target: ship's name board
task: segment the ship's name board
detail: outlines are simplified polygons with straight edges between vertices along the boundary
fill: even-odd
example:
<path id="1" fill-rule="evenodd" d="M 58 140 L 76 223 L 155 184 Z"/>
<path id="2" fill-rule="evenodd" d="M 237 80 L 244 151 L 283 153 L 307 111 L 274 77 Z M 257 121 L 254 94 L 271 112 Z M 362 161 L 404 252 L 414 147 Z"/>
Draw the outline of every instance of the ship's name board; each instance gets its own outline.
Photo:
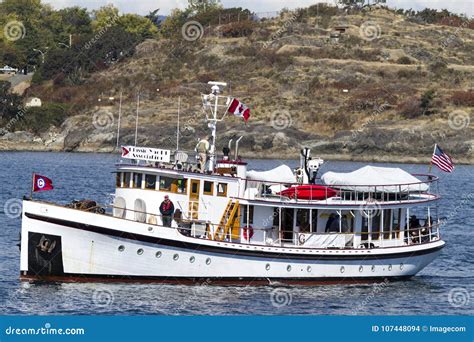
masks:
<path id="1" fill-rule="evenodd" d="M 145 147 L 127 146 L 122 146 L 122 158 L 141 160 L 170 163 L 170 159 L 171 151 L 167 150 L 152 148 Z"/>

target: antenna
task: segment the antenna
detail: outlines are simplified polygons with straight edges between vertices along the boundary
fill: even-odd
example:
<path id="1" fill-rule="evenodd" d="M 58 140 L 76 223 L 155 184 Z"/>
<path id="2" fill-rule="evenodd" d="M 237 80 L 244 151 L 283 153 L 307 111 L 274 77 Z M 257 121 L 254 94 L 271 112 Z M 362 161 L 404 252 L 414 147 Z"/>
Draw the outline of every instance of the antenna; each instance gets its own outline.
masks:
<path id="1" fill-rule="evenodd" d="M 138 124 L 139 107 L 140 103 L 140 91 L 138 91 L 137 95 L 137 99 L 136 116 L 136 121 L 135 138 L 135 146 L 137 146 L 137 142 Z"/>
<path id="2" fill-rule="evenodd" d="M 120 148 L 119 147 L 120 128 L 121 124 L 121 120 L 122 104 L 122 89 L 120 90 L 119 105 L 119 112 L 118 119 L 117 130 L 117 134 L 116 149 Z"/>
<path id="3" fill-rule="evenodd" d="M 179 134 L 180 122 L 180 95 L 178 98 L 178 109 L 177 116 L 178 116 L 177 120 L 177 124 L 176 141 L 176 151 L 179 151 L 179 138 L 180 132 Z"/>

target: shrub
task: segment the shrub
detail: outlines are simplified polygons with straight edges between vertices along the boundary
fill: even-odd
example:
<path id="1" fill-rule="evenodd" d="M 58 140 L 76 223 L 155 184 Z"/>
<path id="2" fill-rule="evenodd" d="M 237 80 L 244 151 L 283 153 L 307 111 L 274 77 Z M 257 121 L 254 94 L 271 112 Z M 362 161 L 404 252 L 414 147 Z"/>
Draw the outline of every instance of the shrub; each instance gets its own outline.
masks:
<path id="1" fill-rule="evenodd" d="M 256 23 L 252 21 L 242 21 L 238 22 L 235 22 L 224 25 L 221 28 L 222 35 L 225 37 L 244 37 L 248 36 L 252 34 L 256 26 Z"/>
<path id="2" fill-rule="evenodd" d="M 402 115 L 406 118 L 410 118 L 409 119 L 418 117 L 423 115 L 425 113 L 424 112 L 420 105 L 420 100 L 416 97 L 411 97 L 405 101 L 400 104 L 399 103 L 398 109 L 401 115 Z"/>
<path id="3" fill-rule="evenodd" d="M 403 57 L 398 58 L 397 63 L 399 64 L 408 65 L 412 64 L 412 62 L 410 58 L 406 56 L 401 56 Z"/>
<path id="4" fill-rule="evenodd" d="M 24 119 L 21 124 L 24 129 L 29 130 L 35 133 L 39 133 L 48 130 L 50 126 L 54 126 L 59 127 L 63 122 L 66 118 L 68 114 L 68 109 L 66 105 L 55 103 L 47 103 L 40 107 L 31 107 L 27 109 L 25 114 Z"/>
<path id="5" fill-rule="evenodd" d="M 453 92 L 450 98 L 450 100 L 454 105 L 463 106 L 467 106 L 474 107 L 474 92 L 473 90 L 469 90 L 467 91 L 457 91 Z"/>

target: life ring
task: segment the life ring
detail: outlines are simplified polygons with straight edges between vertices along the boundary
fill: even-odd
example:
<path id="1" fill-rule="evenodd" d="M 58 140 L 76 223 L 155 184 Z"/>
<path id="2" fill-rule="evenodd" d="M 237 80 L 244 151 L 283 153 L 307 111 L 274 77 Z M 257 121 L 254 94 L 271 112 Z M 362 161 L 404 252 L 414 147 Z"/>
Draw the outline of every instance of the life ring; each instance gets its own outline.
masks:
<path id="1" fill-rule="evenodd" d="M 253 227 L 251 226 L 245 226 L 243 229 L 243 236 L 245 240 L 249 240 L 253 237 L 254 233 Z"/>
<path id="2" fill-rule="evenodd" d="M 299 238 L 298 238 L 300 245 L 303 245 L 305 243 L 306 239 L 305 235 L 303 234 L 299 234 Z"/>

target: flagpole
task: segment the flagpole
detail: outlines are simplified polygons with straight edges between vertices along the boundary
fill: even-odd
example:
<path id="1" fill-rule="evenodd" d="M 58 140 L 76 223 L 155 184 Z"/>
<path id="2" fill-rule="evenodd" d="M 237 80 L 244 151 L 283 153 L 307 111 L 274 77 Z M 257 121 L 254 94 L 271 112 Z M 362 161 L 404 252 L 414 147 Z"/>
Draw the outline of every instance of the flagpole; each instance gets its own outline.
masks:
<path id="1" fill-rule="evenodd" d="M 430 160 L 429 170 L 428 173 L 431 174 L 432 168 L 432 160 L 434 153 L 435 155 L 437 144 L 435 143 L 433 152 L 432 157 Z"/>
<path id="2" fill-rule="evenodd" d="M 34 186 L 35 173 L 33 171 L 32 176 L 32 182 L 30 192 L 30 200 L 32 200 L 32 198 Z"/>

